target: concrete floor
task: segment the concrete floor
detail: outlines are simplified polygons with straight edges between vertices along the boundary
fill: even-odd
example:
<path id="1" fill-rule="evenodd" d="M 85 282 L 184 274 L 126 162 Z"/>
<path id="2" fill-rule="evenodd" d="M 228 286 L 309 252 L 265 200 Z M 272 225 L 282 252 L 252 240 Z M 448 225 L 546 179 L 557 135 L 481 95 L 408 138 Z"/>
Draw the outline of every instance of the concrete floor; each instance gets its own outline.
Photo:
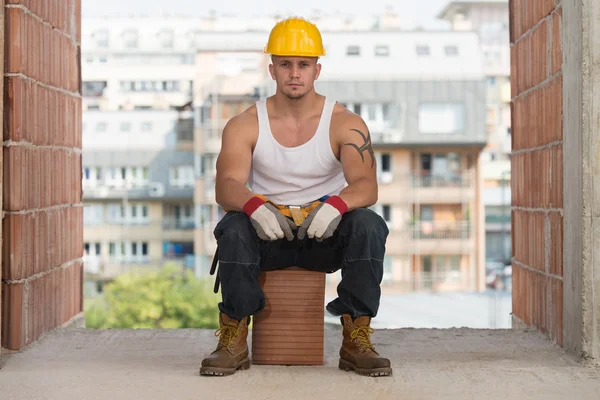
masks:
<path id="1" fill-rule="evenodd" d="M 230 377 L 202 377 L 197 374 L 201 358 L 210 352 L 217 342 L 211 330 L 104 330 L 64 329 L 53 332 L 25 351 L 5 356 L 5 366 L 0 371 L 0 400 L 53 399 L 68 400 L 119 399 L 135 400 L 166 399 L 337 399 L 566 399 L 600 399 L 600 368 L 579 364 L 537 333 L 529 332 L 458 329 L 447 330 L 409 329 L 377 331 L 373 339 L 381 353 L 391 358 L 394 369 L 393 377 L 369 378 L 338 370 L 337 365 L 340 336 L 339 328 L 328 326 L 326 332 L 326 365 L 321 367 L 253 366 Z"/>

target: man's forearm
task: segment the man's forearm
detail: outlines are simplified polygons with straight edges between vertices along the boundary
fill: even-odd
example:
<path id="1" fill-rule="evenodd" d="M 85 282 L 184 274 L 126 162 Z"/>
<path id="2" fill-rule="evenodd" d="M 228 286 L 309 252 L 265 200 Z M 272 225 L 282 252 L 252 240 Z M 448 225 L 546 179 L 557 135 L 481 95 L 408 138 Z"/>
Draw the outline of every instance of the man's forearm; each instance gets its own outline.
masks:
<path id="1" fill-rule="evenodd" d="M 348 206 L 348 211 L 358 208 L 367 207 L 371 206 L 377 202 L 378 194 L 378 183 L 370 179 L 360 179 L 350 184 L 340 192 L 339 197 L 341 197 Z"/>
<path id="2" fill-rule="evenodd" d="M 215 200 L 224 210 L 231 211 L 242 211 L 244 206 L 254 195 L 245 185 L 234 179 L 223 179 L 217 180 L 215 190 Z"/>

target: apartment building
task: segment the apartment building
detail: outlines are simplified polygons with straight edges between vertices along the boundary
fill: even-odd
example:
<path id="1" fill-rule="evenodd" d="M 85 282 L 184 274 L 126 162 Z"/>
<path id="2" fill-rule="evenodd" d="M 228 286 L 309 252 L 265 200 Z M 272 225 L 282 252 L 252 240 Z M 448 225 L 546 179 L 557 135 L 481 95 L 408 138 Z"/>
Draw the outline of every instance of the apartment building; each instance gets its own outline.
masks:
<path id="1" fill-rule="evenodd" d="M 100 280 L 109 280 L 133 267 L 156 268 L 169 262 L 193 268 L 193 239 L 195 224 L 193 199 L 194 185 L 193 152 L 177 149 L 185 136 L 181 134 L 182 125 L 191 127 L 191 124 L 181 124 L 185 119 L 179 111 L 85 111 L 83 117 L 83 170 L 85 271 Z"/>
<path id="2" fill-rule="evenodd" d="M 195 50 L 198 38 L 196 20 L 183 18 L 174 19 L 155 17 L 114 17 L 108 18 L 96 17 L 84 19 L 82 26 L 82 91 L 84 99 L 83 110 L 167 110 L 189 103 L 192 98 Z"/>
<path id="3" fill-rule="evenodd" d="M 384 283 L 386 291 L 441 290 L 480 290 L 484 288 L 484 225 L 481 189 L 480 151 L 486 144 L 485 121 L 485 84 L 478 40 L 475 34 L 467 32 L 324 32 L 323 37 L 329 55 L 321 59 L 323 71 L 315 86 L 319 92 L 332 97 L 363 118 L 370 128 L 373 146 L 377 154 L 380 184 L 379 203 L 374 207 L 391 227 L 387 248 Z M 196 237 L 196 256 L 200 273 L 206 273 L 216 246 L 211 231 L 224 212 L 214 202 L 214 159 L 220 148 L 220 134 L 226 120 L 258 98 L 273 94 L 274 86 L 264 67 L 262 82 L 259 70 L 244 89 L 217 97 L 198 92 L 195 102 L 199 123 L 195 139 L 195 150 L 204 163 L 202 174 L 196 180 L 196 201 L 202 217 Z M 265 36 L 248 33 L 244 35 L 245 50 L 259 60 Z M 340 275 L 330 275 L 328 289 L 333 291 Z M 238 75 L 222 80 L 235 89 Z M 215 34 L 212 39 L 227 40 L 227 38 Z M 254 53 L 247 50 L 253 47 L 258 50 Z M 269 60 L 263 56 L 263 63 Z"/>
<path id="4" fill-rule="evenodd" d="M 486 100 L 487 114 L 486 118 L 488 143 L 483 152 L 484 196 L 486 219 L 486 239 L 488 252 L 485 257 L 491 261 L 507 262 L 511 257 L 510 222 L 510 213 L 498 212 L 506 207 L 505 196 L 510 197 L 510 167 L 509 154 L 511 150 L 511 112 L 509 15 L 508 0 L 462 0 L 460 1 L 450 1 L 438 15 L 440 19 L 448 21 L 453 31 L 469 31 L 476 32 L 480 39 L 480 45 L 484 61 L 484 73 L 486 77 Z"/>
<path id="5" fill-rule="evenodd" d="M 83 130 L 84 243 L 85 267 L 89 279 L 105 281 L 135 267 L 158 268 L 167 263 L 176 263 L 183 267 L 194 268 L 193 249 L 195 223 L 194 196 L 194 171 L 192 93 L 194 76 L 195 48 L 192 21 L 124 17 L 120 18 L 89 18 L 84 20 L 82 38 Z"/>

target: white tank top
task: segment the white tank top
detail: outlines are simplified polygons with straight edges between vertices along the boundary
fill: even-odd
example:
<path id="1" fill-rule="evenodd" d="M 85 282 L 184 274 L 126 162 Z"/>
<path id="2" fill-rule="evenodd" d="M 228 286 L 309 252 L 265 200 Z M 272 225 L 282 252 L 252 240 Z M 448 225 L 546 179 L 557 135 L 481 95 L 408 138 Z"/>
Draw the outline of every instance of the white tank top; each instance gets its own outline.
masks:
<path id="1" fill-rule="evenodd" d="M 248 183 L 253 193 L 264 195 L 276 204 L 287 205 L 302 205 L 319 199 L 324 196 L 337 195 L 347 184 L 343 174 L 341 162 L 334 155 L 330 142 L 330 123 L 335 101 L 326 98 L 320 120 L 315 134 L 308 142 L 296 147 L 286 147 L 277 142 L 271 131 L 265 99 L 258 100 L 256 104 L 258 117 L 259 133 L 257 142 L 253 153 L 251 170 Z"/>

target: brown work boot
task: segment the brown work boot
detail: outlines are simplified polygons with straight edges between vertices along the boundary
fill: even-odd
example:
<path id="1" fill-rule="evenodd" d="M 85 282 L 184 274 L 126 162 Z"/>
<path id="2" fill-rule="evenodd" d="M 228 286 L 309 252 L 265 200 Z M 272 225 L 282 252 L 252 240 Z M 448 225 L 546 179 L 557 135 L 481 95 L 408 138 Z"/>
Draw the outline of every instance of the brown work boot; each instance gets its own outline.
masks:
<path id="1" fill-rule="evenodd" d="M 223 313 L 220 313 L 220 329 L 215 332 L 215 336 L 220 336 L 217 348 L 206 358 L 202 362 L 199 375 L 224 376 L 233 374 L 239 369 L 247 369 L 250 367 L 248 346 L 247 345 L 248 325 L 250 321 L 250 317 L 246 317 L 240 321 L 233 320 Z"/>
<path id="2" fill-rule="evenodd" d="M 341 317 L 343 329 L 343 340 L 340 352 L 339 368 L 347 371 L 354 370 L 357 374 L 376 377 L 392 375 L 391 361 L 379 356 L 370 340 L 370 334 L 375 331 L 369 326 L 371 317 L 366 316 L 358 317 L 353 321 L 351 315 L 345 314 Z"/>

